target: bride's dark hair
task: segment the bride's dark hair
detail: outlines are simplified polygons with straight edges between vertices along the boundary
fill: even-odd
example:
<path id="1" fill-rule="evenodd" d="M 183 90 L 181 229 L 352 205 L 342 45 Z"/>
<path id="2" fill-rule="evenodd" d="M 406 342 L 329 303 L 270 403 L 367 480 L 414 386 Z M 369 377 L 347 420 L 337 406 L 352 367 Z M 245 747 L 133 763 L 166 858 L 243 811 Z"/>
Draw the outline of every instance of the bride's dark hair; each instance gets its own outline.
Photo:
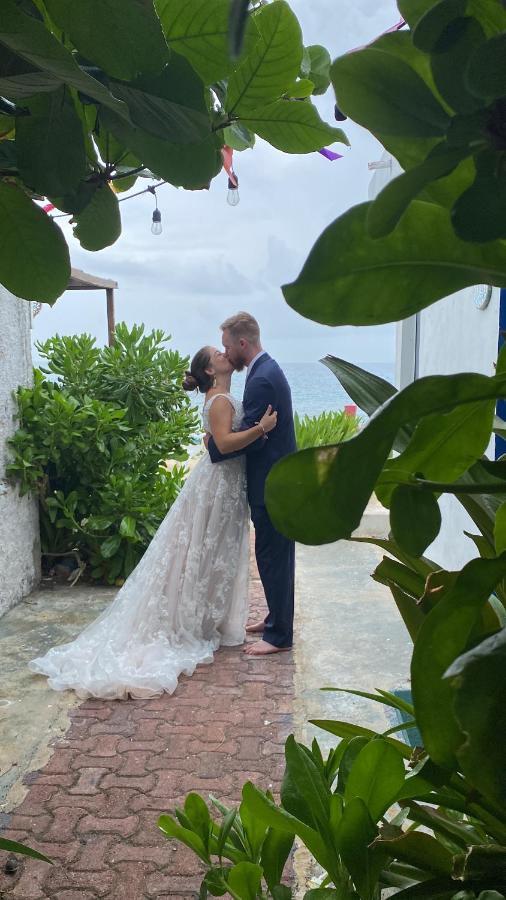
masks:
<path id="1" fill-rule="evenodd" d="M 201 393 L 205 393 L 212 387 L 214 378 L 205 371 L 210 365 L 211 356 L 209 347 L 202 347 L 194 356 L 191 362 L 190 370 L 185 373 L 185 378 L 182 384 L 183 389 L 187 391 L 193 391 L 198 389 Z"/>

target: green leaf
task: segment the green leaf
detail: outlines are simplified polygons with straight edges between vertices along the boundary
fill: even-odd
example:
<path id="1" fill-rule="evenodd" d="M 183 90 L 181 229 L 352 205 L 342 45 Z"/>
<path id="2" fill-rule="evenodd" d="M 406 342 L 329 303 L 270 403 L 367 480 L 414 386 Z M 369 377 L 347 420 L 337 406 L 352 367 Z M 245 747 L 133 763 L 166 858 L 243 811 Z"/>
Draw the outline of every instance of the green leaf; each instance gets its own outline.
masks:
<path id="1" fill-rule="evenodd" d="M 166 836 L 180 841 L 196 853 L 199 858 L 205 862 L 209 862 L 209 857 L 205 846 L 200 836 L 192 831 L 179 825 L 168 815 L 161 815 L 158 820 L 158 827 Z"/>
<path id="2" fill-rule="evenodd" d="M 207 871 L 201 886 L 201 892 L 199 897 L 207 897 L 207 890 L 212 896 L 223 896 L 227 893 L 226 880 L 229 871 L 229 868 L 214 866 Z M 205 888 L 206 893 L 202 893 Z"/>
<path id="3" fill-rule="evenodd" d="M 234 895 L 244 900 L 256 900 L 260 887 L 262 875 L 262 871 L 261 867 L 250 862 L 240 862 L 231 869 L 228 876 L 228 884 L 231 891 L 234 891 Z"/>
<path id="4" fill-rule="evenodd" d="M 60 79 L 55 76 L 44 72 L 34 71 L 10 76 L 0 77 L 0 96 L 15 100 L 27 98 L 43 92 L 53 92 L 60 87 L 62 83 Z"/>
<path id="5" fill-rule="evenodd" d="M 209 848 L 209 840 L 211 828 L 211 821 L 209 811 L 205 802 L 199 794 L 192 792 L 186 796 L 184 806 L 184 813 L 190 824 L 194 832 L 199 835 L 207 851 Z"/>
<path id="6" fill-rule="evenodd" d="M 409 864 L 423 871 L 427 871 L 433 874 L 450 876 L 452 872 L 452 855 L 441 843 L 429 835 L 421 832 L 411 832 L 400 837 L 389 840 L 375 839 L 374 846 L 382 849 L 392 858 Z"/>
<path id="7" fill-rule="evenodd" d="M 121 544 L 121 535 L 114 535 L 105 539 L 102 543 L 100 547 L 101 554 L 103 558 L 108 559 L 114 556 L 117 552 Z"/>
<path id="8" fill-rule="evenodd" d="M 255 135 L 239 122 L 235 122 L 230 126 L 226 127 L 223 131 L 223 135 L 225 144 L 238 151 L 242 151 L 253 147 L 255 143 Z"/>
<path id="9" fill-rule="evenodd" d="M 122 0 L 89 0 L 84 4 L 70 3 L 66 0 L 45 0 L 46 7 L 51 16 L 86 59 L 94 62 L 114 78 L 133 81 L 138 75 L 159 72 L 168 60 L 169 52 L 152 5 L 138 0 L 130 0 L 126 3 Z"/>
<path id="10" fill-rule="evenodd" d="M 118 115 L 128 118 L 128 111 L 125 105 L 113 97 L 109 91 L 101 82 L 87 74 L 78 64 L 73 56 L 42 23 L 32 16 L 24 14 L 13 0 L 2 0 L 2 15 L 0 21 L 0 42 L 35 66 L 89 96 L 103 105 L 116 111 Z"/>
<path id="11" fill-rule="evenodd" d="M 496 554 L 499 555 L 506 550 L 506 502 L 501 504 L 496 513 L 494 523 L 494 541 Z"/>
<path id="12" fill-rule="evenodd" d="M 225 814 L 220 828 L 217 841 L 216 853 L 220 858 L 228 836 L 234 824 L 237 814 L 237 809 L 233 808 Z"/>
<path id="13" fill-rule="evenodd" d="M 466 653 L 456 659 L 444 675 L 444 680 L 450 683 L 454 693 L 454 711 L 465 740 L 455 751 L 465 776 L 473 786 L 502 810 L 506 802 L 506 770 L 504 764 L 504 748 L 501 736 L 506 732 L 506 682 L 504 676 L 506 664 L 506 629 L 488 638 Z"/>
<path id="14" fill-rule="evenodd" d="M 15 841 L 0 837 L 0 849 L 6 852 L 19 854 L 25 856 L 43 861 L 53 865 L 53 861 L 48 857 L 38 851 L 34 850 L 26 845 Z"/>
<path id="15" fill-rule="evenodd" d="M 195 144 L 174 144 L 156 137 L 138 128 L 131 126 L 107 110 L 101 110 L 100 118 L 106 128 L 110 130 L 120 142 L 129 147 L 148 169 L 159 177 L 178 187 L 180 186 L 189 189 L 200 189 L 208 186 L 211 180 L 222 168 L 222 160 L 214 136 Z"/>
<path id="16" fill-rule="evenodd" d="M 339 108 L 352 119 L 378 136 L 384 133 L 412 138 L 435 137 L 444 134 L 448 126 L 448 116 L 420 76 L 408 65 L 399 58 L 376 48 L 367 48 L 341 56 L 332 65 L 331 74 Z"/>
<path id="17" fill-rule="evenodd" d="M 400 547 L 413 556 L 421 556 L 429 545 L 436 539 L 441 527 L 441 514 L 437 500 L 432 492 L 422 490 L 413 486 L 400 484 L 394 490 L 391 498 L 390 521 L 393 535 Z"/>
<path id="18" fill-rule="evenodd" d="M 345 805 L 338 832 L 338 844 L 341 855 L 362 900 L 371 900 L 375 896 L 378 878 L 384 862 L 384 852 L 368 848 L 371 843 L 377 835 L 377 829 L 363 801 L 359 798 L 355 798 Z"/>
<path id="19" fill-rule="evenodd" d="M 305 99 L 311 96 L 314 91 L 314 83 L 308 79 L 299 79 L 288 86 L 284 94 L 284 98 Z"/>
<path id="20" fill-rule="evenodd" d="M 345 788 L 345 806 L 352 800 L 358 797 L 363 801 L 369 812 L 373 822 L 377 822 L 393 804 L 404 781 L 405 773 L 403 758 L 393 746 L 384 740 L 372 740 L 361 750 L 352 766 Z"/>
<path id="21" fill-rule="evenodd" d="M 70 277 L 70 263 L 68 249 L 61 230 L 51 219 L 16 186 L 0 182 L 0 282 L 15 295 L 24 299 L 52 303 L 60 296 L 67 287 Z M 28 257 L 26 252 L 27 247 L 31 249 Z"/>
<path id="22" fill-rule="evenodd" d="M 344 752 L 340 763 L 338 772 L 337 791 L 340 795 L 344 796 L 348 779 L 351 771 L 358 756 L 362 750 L 369 743 L 370 738 L 363 736 L 356 736 L 349 741 Z M 343 740 L 339 746 L 346 742 Z"/>
<path id="23" fill-rule="evenodd" d="M 197 143 L 209 136 L 211 128 L 209 115 L 204 94 L 204 86 L 202 81 L 185 58 L 173 52 L 169 63 L 158 76 L 142 77 L 132 85 L 114 84 L 113 88 L 116 96 L 127 104 L 133 124 L 154 135 L 174 143 Z"/>
<path id="24" fill-rule="evenodd" d="M 121 222 L 117 197 L 107 184 L 98 186 L 92 198 L 84 210 L 75 216 L 74 236 L 78 239 L 84 249 L 94 251 L 100 250 L 115 243 L 121 233 Z"/>
<path id="25" fill-rule="evenodd" d="M 449 24 L 436 46 L 431 56 L 431 68 L 436 86 L 444 100 L 457 112 L 463 114 L 471 113 L 480 108 L 481 103 L 470 93 L 465 76 L 467 63 L 475 48 L 480 46 L 485 41 L 485 35 L 480 24 L 476 19 L 469 17 L 462 17 L 455 20 Z"/>
<path id="26" fill-rule="evenodd" d="M 467 242 L 487 242 L 506 238 L 506 180 L 503 174 L 498 174 L 478 171 L 473 183 L 457 200 L 452 211 L 452 223 L 458 237 Z"/>
<path id="27" fill-rule="evenodd" d="M 239 808 L 239 814 L 246 840 L 246 844 L 250 849 L 253 858 L 257 860 L 267 833 L 267 826 L 262 820 L 256 816 L 248 803 L 243 799 Z"/>
<path id="28" fill-rule="evenodd" d="M 278 807 L 250 782 L 243 786 L 243 801 L 248 805 L 252 814 L 257 816 L 265 825 L 292 835 L 297 834 L 318 862 L 328 871 L 332 868 L 332 861 L 322 838 L 316 831 L 282 809 Z"/>
<path id="29" fill-rule="evenodd" d="M 331 58 L 327 49 L 320 45 L 311 45 L 304 48 L 304 54 L 307 63 L 307 67 L 304 73 L 309 80 L 314 84 L 314 94 L 319 95 L 324 94 L 329 86 L 330 82 L 330 74 Z"/>
<path id="30" fill-rule="evenodd" d="M 344 739 L 348 739 L 356 737 L 378 738 L 382 736 L 379 733 L 367 728 L 350 723 L 336 720 L 321 720 L 309 720 L 311 724 L 325 731 Z M 388 738 L 387 742 L 393 745 L 405 759 L 410 759 L 411 755 L 411 748 L 405 744 L 392 738 Z"/>
<path id="31" fill-rule="evenodd" d="M 269 828 L 261 852 L 261 864 L 263 871 L 263 875 L 270 891 L 273 892 L 275 887 L 280 884 L 283 874 L 284 868 L 290 854 L 294 840 L 294 835 L 286 832 L 276 830 L 275 828 Z"/>
<path id="32" fill-rule="evenodd" d="M 428 53 L 432 51 L 447 27 L 454 19 L 464 14 L 467 4 L 467 0 L 441 0 L 435 3 L 421 16 L 412 32 L 413 44 L 419 49 Z"/>
<path id="33" fill-rule="evenodd" d="M 413 201 L 393 233 L 384 238 L 373 240 L 367 234 L 367 219 L 370 203 L 361 204 L 352 208 L 332 223 L 317 240 L 296 281 L 283 287 L 284 297 L 293 309 L 314 321 L 331 325 L 365 325 L 385 323 L 407 317 L 452 293 L 474 284 L 491 284 L 506 288 L 506 244 L 500 241 L 481 246 L 460 241 L 454 234 L 447 210 L 430 203 Z"/>
<path id="34" fill-rule="evenodd" d="M 301 451 L 286 457 L 274 465 L 267 479 L 265 496 L 267 508 L 276 528 L 293 539 L 310 544 L 329 543 L 341 538 L 349 538 L 359 525 L 365 509 L 392 447 L 395 436 L 401 426 L 430 414 L 462 405 L 505 395 L 506 389 L 504 376 L 489 377 L 478 375 L 464 374 L 447 376 L 430 376 L 416 381 L 394 396 L 367 424 L 359 433 L 340 444 Z"/>
<path id="35" fill-rule="evenodd" d="M 495 35 L 475 49 L 468 62 L 465 75 L 468 88 L 476 96 L 480 98 L 493 99 L 504 97 L 506 93 L 506 68 L 504 61 L 506 54 L 506 34 Z"/>
<path id="36" fill-rule="evenodd" d="M 329 354 L 320 360 L 336 377 L 346 392 L 358 407 L 370 416 L 389 399 L 397 393 L 397 389 L 389 382 L 376 375 L 365 370 L 345 360 Z M 398 451 L 403 450 L 411 438 L 412 430 L 408 427 L 399 431 L 393 447 Z"/>
<path id="37" fill-rule="evenodd" d="M 313 827 L 319 830 L 325 829 L 329 819 L 330 809 L 330 791 L 321 773 L 311 758 L 295 740 L 294 736 L 290 735 L 285 744 L 285 750 L 287 773 L 290 779 L 292 791 L 300 796 L 306 809 L 310 810 Z"/>
<path id="38" fill-rule="evenodd" d="M 186 57 L 207 86 L 225 77 L 233 66 L 229 51 L 229 18 L 230 4 L 229 0 L 192 0 L 191 4 L 184 0 L 154 0 L 155 9 L 160 19 L 166 40 L 171 48 Z M 251 17 L 249 17 L 245 34 L 245 51 L 250 47 L 256 36 L 256 29 Z"/>
<path id="39" fill-rule="evenodd" d="M 407 447 L 399 456 L 387 462 L 376 486 L 376 493 L 384 505 L 389 506 L 396 478 L 402 481 L 403 476 L 421 473 L 425 479 L 435 481 L 453 481 L 470 468 L 485 452 L 489 443 L 495 405 L 494 401 L 467 405 L 445 413 L 428 415 L 419 422 Z"/>
<path id="40" fill-rule="evenodd" d="M 299 73 L 303 50 L 301 30 L 297 19 L 285 0 L 276 0 L 262 8 L 255 16 L 255 23 L 259 33 L 259 39 L 239 67 L 236 68 L 229 79 L 226 104 L 227 113 L 242 116 L 247 111 L 256 110 L 265 104 L 282 96 L 288 86 L 292 83 Z"/>
<path id="41" fill-rule="evenodd" d="M 59 196 L 75 191 L 86 172 L 86 159 L 83 133 L 81 123 L 71 99 L 65 89 L 61 88 L 50 94 L 42 94 L 29 103 L 30 115 L 19 117 L 16 127 L 16 149 L 19 171 L 24 183 L 36 192 L 46 196 Z"/>
<path id="42" fill-rule="evenodd" d="M 476 559 L 467 564 L 457 577 L 454 586 L 426 617 L 415 644 L 411 667 L 412 691 L 416 717 L 427 751 L 435 763 L 448 769 L 456 765 L 456 753 L 464 741 L 464 736 L 456 718 L 453 707 L 454 693 L 451 684 L 442 677 L 456 658 L 466 651 L 470 637 L 495 586 L 506 573 L 506 554 L 494 560 Z"/>
<path id="43" fill-rule="evenodd" d="M 321 119 L 315 107 L 309 102 L 300 102 L 296 100 L 278 100 L 258 110 L 254 110 L 241 116 L 241 123 L 278 149 L 287 153 L 309 153 L 321 148 L 324 144 L 338 142 L 349 144 L 343 130 L 330 126 Z"/>
<path id="44" fill-rule="evenodd" d="M 396 226 L 408 206 L 429 182 L 449 174 L 465 158 L 472 152 L 467 148 L 448 148 L 443 144 L 439 144 L 421 165 L 413 168 L 389 182 L 372 203 L 368 211 L 367 222 L 368 231 L 371 237 L 376 238 L 383 237 L 391 232 Z"/>

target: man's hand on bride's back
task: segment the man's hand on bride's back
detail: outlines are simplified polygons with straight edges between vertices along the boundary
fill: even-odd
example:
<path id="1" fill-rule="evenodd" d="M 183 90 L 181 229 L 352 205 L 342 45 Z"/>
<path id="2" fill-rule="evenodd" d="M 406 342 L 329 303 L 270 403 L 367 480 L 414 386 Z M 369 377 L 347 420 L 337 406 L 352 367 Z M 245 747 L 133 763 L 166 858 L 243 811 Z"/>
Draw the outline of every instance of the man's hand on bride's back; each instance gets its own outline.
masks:
<path id="1" fill-rule="evenodd" d="M 271 405 L 269 404 L 264 414 L 261 418 L 258 423 L 262 428 L 265 434 L 271 431 L 277 426 L 277 411 L 273 410 Z"/>

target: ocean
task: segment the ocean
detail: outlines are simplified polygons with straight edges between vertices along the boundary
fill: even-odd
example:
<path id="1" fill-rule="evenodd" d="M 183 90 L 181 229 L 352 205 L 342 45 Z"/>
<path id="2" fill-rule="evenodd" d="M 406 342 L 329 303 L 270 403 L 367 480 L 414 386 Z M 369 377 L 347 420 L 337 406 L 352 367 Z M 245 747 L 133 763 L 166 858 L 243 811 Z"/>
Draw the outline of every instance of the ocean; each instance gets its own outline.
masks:
<path id="1" fill-rule="evenodd" d="M 294 412 L 302 416 L 306 415 L 315 416 L 325 411 L 335 411 L 342 410 L 344 406 L 353 402 L 342 388 L 338 380 L 328 368 L 319 362 L 300 363 L 296 362 L 281 364 L 291 387 Z M 392 383 L 394 382 L 394 363 L 368 363 L 361 366 L 375 374 Z M 241 399 L 244 388 L 245 373 L 235 373 L 232 380 L 232 394 Z"/>

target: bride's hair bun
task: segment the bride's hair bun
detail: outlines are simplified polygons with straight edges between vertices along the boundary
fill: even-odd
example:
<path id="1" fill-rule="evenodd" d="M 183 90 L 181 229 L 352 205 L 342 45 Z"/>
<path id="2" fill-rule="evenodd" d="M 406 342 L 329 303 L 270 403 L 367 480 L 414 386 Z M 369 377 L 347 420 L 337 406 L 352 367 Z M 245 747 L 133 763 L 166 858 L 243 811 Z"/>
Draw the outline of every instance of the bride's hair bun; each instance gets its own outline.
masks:
<path id="1" fill-rule="evenodd" d="M 210 348 L 206 346 L 196 353 L 191 362 L 190 371 L 185 372 L 185 377 L 182 384 L 183 389 L 187 391 L 194 391 L 198 389 L 201 393 L 205 393 L 213 386 L 213 376 L 206 371 L 210 366 L 211 355 Z"/>
<path id="2" fill-rule="evenodd" d="M 190 371 L 185 372 L 185 377 L 182 383 L 182 386 L 184 390 L 189 392 L 194 391 L 198 389 L 198 383 L 196 378 L 192 375 Z"/>

